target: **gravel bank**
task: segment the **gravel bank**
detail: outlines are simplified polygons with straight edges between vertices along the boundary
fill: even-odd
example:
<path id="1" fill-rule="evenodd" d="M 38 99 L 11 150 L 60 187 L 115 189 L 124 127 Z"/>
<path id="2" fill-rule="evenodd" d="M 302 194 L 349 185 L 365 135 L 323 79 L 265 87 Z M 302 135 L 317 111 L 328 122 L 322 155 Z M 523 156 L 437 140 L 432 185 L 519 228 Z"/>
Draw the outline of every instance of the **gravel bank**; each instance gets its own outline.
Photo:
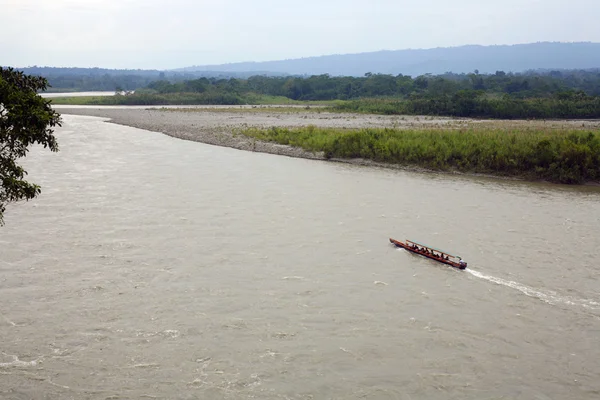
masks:
<path id="1" fill-rule="evenodd" d="M 255 111 L 245 108 L 233 110 L 212 110 L 208 108 L 190 110 L 189 108 L 164 110 L 149 108 L 145 109 L 109 108 L 70 108 L 66 106 L 55 106 L 56 110 L 62 114 L 86 115 L 108 118 L 114 123 L 162 133 L 177 138 L 243 150 L 314 159 L 324 159 L 323 154 L 309 152 L 293 147 L 258 141 L 233 133 L 237 130 L 252 127 L 263 128 L 276 127 L 300 127 L 310 125 L 321 127 L 346 128 L 384 127 L 434 127 L 458 121 L 448 118 L 427 119 L 416 117 L 405 117 L 370 115 L 321 113 L 305 111 L 273 112 L 263 110 Z M 372 163 L 355 160 L 359 163 Z"/>
<path id="2" fill-rule="evenodd" d="M 249 151 L 253 151 L 302 158 L 324 160 L 323 152 L 313 153 L 289 146 L 257 141 L 235 132 L 245 128 L 298 127 L 313 125 L 319 127 L 346 128 L 357 128 L 380 127 L 421 129 L 434 128 L 462 128 L 475 126 L 484 126 L 493 128 L 538 129 L 600 129 L 600 121 L 594 120 L 580 121 L 576 120 L 534 121 L 515 120 L 509 121 L 460 119 L 439 117 L 395 116 L 331 113 L 300 110 L 276 111 L 269 107 L 244 107 L 234 108 L 230 106 L 173 107 L 162 109 L 158 107 L 83 107 L 53 106 L 59 113 L 64 114 L 95 116 L 107 118 L 114 123 L 162 133 L 176 138 Z M 394 168 L 426 172 L 424 168 L 379 163 L 371 160 L 357 159 L 330 159 L 333 161 L 377 167 Z"/>

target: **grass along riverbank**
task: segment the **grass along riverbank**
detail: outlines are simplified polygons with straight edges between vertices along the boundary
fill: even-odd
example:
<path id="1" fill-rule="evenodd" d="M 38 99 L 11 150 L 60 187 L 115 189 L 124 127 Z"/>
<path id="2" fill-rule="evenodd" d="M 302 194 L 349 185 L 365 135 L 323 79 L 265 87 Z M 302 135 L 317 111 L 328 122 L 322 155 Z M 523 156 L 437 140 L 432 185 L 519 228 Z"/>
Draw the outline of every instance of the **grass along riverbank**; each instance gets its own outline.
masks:
<path id="1" fill-rule="evenodd" d="M 274 96 L 251 94 L 240 95 L 232 93 L 170 93 L 162 94 L 141 92 L 126 95 L 102 96 L 69 96 L 66 92 L 64 97 L 51 97 L 52 104 L 59 105 L 175 105 L 229 105 L 233 106 L 242 105 L 256 105 L 273 106 L 278 105 L 317 106 L 324 106 L 335 107 L 343 102 L 338 100 L 328 101 L 301 101 L 293 100 L 283 96 Z"/>
<path id="2" fill-rule="evenodd" d="M 558 96 L 547 98 L 533 98 L 523 99 L 506 96 L 500 97 L 491 97 L 474 93 L 466 94 L 457 94 L 453 96 L 440 96 L 428 98 L 401 99 L 369 98 L 355 100 L 339 103 L 331 107 L 331 112 L 344 112 L 391 115 L 430 115 L 456 117 L 499 119 L 600 119 L 600 97 L 584 96 Z"/>
<path id="3" fill-rule="evenodd" d="M 239 133 L 257 140 L 292 146 L 315 152 L 322 151 L 326 157 L 346 159 L 361 158 L 379 162 L 421 167 L 441 171 L 455 171 L 548 180 L 552 182 L 573 184 L 600 180 L 600 132 L 584 130 L 553 130 L 533 129 L 514 130 L 510 129 L 470 128 L 457 130 L 439 129 L 417 129 L 369 128 L 355 130 L 308 127 L 292 129 L 274 127 L 269 129 L 251 128 L 240 130 Z"/>

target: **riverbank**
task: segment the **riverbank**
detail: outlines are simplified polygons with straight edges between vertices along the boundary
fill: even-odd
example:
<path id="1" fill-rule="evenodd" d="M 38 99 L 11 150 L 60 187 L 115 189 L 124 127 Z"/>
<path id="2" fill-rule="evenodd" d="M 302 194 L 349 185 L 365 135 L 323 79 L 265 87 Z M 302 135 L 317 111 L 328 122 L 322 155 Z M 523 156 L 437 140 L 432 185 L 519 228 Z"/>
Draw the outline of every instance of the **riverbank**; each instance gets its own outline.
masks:
<path id="1" fill-rule="evenodd" d="M 239 95 L 231 93 L 167 93 L 163 94 L 153 93 L 145 93 L 142 89 L 141 93 L 126 93 L 115 94 L 115 92 L 42 93 L 43 97 L 51 98 L 53 105 L 70 106 L 174 106 L 183 105 L 199 107 L 221 105 L 219 106 L 233 107 L 243 105 L 261 105 L 268 106 L 295 105 L 304 107 L 309 106 L 320 106 L 335 107 L 346 102 L 342 100 L 311 100 L 303 101 L 295 100 L 282 96 L 276 96 L 253 94 Z"/>
<path id="2" fill-rule="evenodd" d="M 177 138 L 245 150 L 312 159 L 340 161 L 349 163 L 381 167 L 426 170 L 429 164 L 379 162 L 378 158 L 366 157 L 339 157 L 334 154 L 327 154 L 315 147 L 287 145 L 285 141 L 265 140 L 262 136 L 250 133 L 275 128 L 300 130 L 308 126 L 326 130 L 343 131 L 376 128 L 385 128 L 400 131 L 483 131 L 494 130 L 520 132 L 542 131 L 553 132 L 586 130 L 584 131 L 600 131 L 600 121 L 526 121 L 522 120 L 498 121 L 433 117 L 363 115 L 327 112 L 312 110 L 281 108 L 229 108 L 225 107 L 175 108 L 168 109 L 150 108 L 145 109 L 111 108 L 78 108 L 56 107 L 58 112 L 65 114 L 89 115 L 107 118 L 114 123 L 162 133 Z M 506 171 L 496 171 L 474 169 L 470 171 L 447 167 L 446 172 L 475 173 L 506 176 Z M 511 176 L 532 179 L 544 179 L 543 177 L 525 173 L 526 174 L 508 174 Z M 561 181 L 575 183 L 573 179 Z"/>
<path id="3" fill-rule="evenodd" d="M 308 111 L 301 108 L 292 111 L 288 106 L 279 110 L 275 107 L 265 107 L 253 108 L 249 107 L 227 108 L 217 106 L 213 107 L 206 106 L 199 108 L 173 108 L 169 109 L 155 108 L 83 108 L 55 107 L 60 114 L 84 115 L 108 118 L 109 122 L 162 133 L 176 138 L 249 151 L 254 151 L 294 157 L 325 160 L 324 153 L 307 151 L 300 148 L 268 142 L 264 142 L 245 136 L 241 132 L 249 128 L 265 129 L 270 127 L 299 128 L 311 125 L 323 128 L 354 129 L 373 127 L 389 128 L 400 127 L 455 125 L 463 122 L 448 118 L 434 118 L 424 119 L 417 117 L 408 117 L 344 114 Z"/>

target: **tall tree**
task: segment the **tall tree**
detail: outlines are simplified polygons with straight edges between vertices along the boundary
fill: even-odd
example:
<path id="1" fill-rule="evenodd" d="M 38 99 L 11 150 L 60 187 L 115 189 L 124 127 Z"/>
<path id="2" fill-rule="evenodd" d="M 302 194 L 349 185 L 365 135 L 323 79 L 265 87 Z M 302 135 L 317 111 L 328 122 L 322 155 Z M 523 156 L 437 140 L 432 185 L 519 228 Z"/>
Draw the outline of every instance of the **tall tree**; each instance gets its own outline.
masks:
<path id="1" fill-rule="evenodd" d="M 28 182 L 24 178 L 27 173 L 16 161 L 21 158 L 26 156 L 31 145 L 38 144 L 53 151 L 58 151 L 58 144 L 55 137 L 53 128 L 61 125 L 60 115 L 51 108 L 50 101 L 41 97 L 37 92 L 46 90 L 48 84 L 45 78 L 27 75 L 12 68 L 0 68 L 0 225 L 4 224 L 3 217 L 7 204 L 13 202 L 32 199 L 42 192 L 38 185 Z"/>

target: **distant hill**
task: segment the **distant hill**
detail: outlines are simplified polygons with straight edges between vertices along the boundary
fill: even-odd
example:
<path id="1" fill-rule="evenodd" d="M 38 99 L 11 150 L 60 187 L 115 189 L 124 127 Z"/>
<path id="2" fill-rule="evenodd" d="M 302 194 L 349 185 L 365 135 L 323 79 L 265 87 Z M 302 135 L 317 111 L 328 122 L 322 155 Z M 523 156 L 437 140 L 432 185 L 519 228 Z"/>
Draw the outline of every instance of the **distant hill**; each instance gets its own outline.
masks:
<path id="1" fill-rule="evenodd" d="M 245 79 L 251 76 L 257 75 L 280 76 L 285 76 L 289 74 L 284 73 L 264 71 L 241 71 L 237 70 L 233 71 L 205 70 L 191 70 L 187 68 L 183 68 L 176 70 L 163 70 L 123 69 L 90 68 L 66 67 L 30 66 L 31 67 L 17 68 L 27 74 L 43 76 L 49 78 L 64 76 L 87 76 L 91 77 L 104 76 L 118 77 L 121 76 L 128 76 L 149 77 L 153 79 L 161 79 L 165 78 L 178 80 L 189 79 L 194 79 L 203 77 L 210 78 L 234 78 Z"/>
<path id="2" fill-rule="evenodd" d="M 400 74 L 414 76 L 430 73 L 435 75 L 448 72 L 459 73 L 468 73 L 478 69 L 480 73 L 493 73 L 497 71 L 518 72 L 533 70 L 589 69 L 600 68 L 600 43 L 579 42 L 574 43 L 541 42 L 531 44 L 484 46 L 477 45 L 443 48 L 385 51 L 340 55 L 334 55 L 265 62 L 247 62 L 217 65 L 195 66 L 174 70 L 188 73 L 206 71 L 239 72 L 271 75 L 275 73 L 282 73 L 296 75 L 313 75 L 328 74 L 336 76 L 361 76 L 368 72 L 396 75 Z"/>

